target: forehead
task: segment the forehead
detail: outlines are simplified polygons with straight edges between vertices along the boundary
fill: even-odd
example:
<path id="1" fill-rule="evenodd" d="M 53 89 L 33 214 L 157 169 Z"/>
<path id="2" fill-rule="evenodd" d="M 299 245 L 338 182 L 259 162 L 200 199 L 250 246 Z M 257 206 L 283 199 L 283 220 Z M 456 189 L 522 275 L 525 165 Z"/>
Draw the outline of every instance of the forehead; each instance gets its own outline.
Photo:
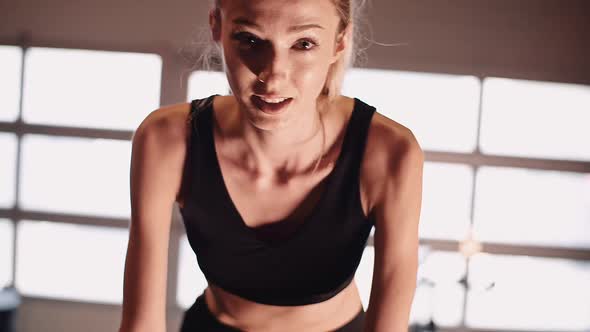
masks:
<path id="1" fill-rule="evenodd" d="M 310 23 L 322 23 L 327 27 L 331 25 L 333 21 L 338 22 L 338 14 L 332 0 L 224 0 L 222 3 L 222 10 L 226 21 L 232 22 L 238 19 L 243 19 L 266 26 L 281 24 L 289 25 L 293 24 Z"/>

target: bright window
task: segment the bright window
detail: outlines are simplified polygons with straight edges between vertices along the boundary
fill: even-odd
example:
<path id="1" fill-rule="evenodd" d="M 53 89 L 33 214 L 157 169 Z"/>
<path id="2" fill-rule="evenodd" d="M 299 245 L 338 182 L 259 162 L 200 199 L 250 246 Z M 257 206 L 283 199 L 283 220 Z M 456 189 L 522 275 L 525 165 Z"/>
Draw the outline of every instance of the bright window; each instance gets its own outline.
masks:
<path id="1" fill-rule="evenodd" d="M 10 122 L 16 120 L 18 112 L 20 100 L 20 88 L 22 69 L 22 51 L 20 47 L 12 46 L 2 46 L 0 48 L 0 89 L 1 93 L 0 102 L 0 121 L 5 121 Z"/>
<path id="2" fill-rule="evenodd" d="M 26 295 L 31 296 L 102 303 L 122 304 L 122 296 L 125 254 L 127 249 L 128 235 L 128 229 L 96 226 L 76 225 L 36 221 L 22 221 L 18 223 L 19 231 L 17 246 L 16 284 L 20 291 Z"/>
<path id="3" fill-rule="evenodd" d="M 129 178 L 131 143 L 127 141 L 44 136 L 38 135 L 24 135 L 23 144 L 20 201 L 22 208 L 50 212 L 69 213 L 113 217 L 130 217 L 129 188 Z"/>
<path id="4" fill-rule="evenodd" d="M 417 280 L 418 284 L 411 310 L 410 321 L 425 324 L 432 318 L 437 324 L 451 326 L 459 324 L 461 320 L 464 292 L 464 288 L 457 282 L 465 275 L 465 259 L 457 253 L 435 251 L 431 252 L 427 247 L 420 246 L 419 253 L 421 263 L 419 267 Z M 355 275 L 355 279 L 364 309 L 368 309 L 373 274 L 375 251 L 374 247 L 367 246 Z"/>
<path id="5" fill-rule="evenodd" d="M 370 246 L 366 246 L 365 248 L 354 278 L 357 285 L 363 306 L 365 310 L 368 308 L 370 294 L 372 282 L 373 269 L 374 265 L 374 247 Z"/>
<path id="6" fill-rule="evenodd" d="M 411 129 L 424 149 L 429 150 L 464 152 L 470 152 L 474 150 L 476 143 L 477 122 L 480 93 L 480 83 L 477 77 L 369 69 L 352 68 L 348 71 L 343 86 L 343 94 L 353 97 L 357 97 L 369 104 L 376 107 L 377 111 Z"/>
<path id="7" fill-rule="evenodd" d="M 208 97 L 213 94 L 226 95 L 231 91 L 227 79 L 226 74 L 222 72 L 212 71 L 195 71 L 190 76 L 188 82 L 188 101 L 204 98 Z"/>
<path id="8" fill-rule="evenodd" d="M 182 235 L 179 248 L 178 267 L 178 286 L 176 296 L 177 303 L 181 308 L 185 309 L 191 306 L 195 301 L 197 297 L 203 293 L 208 284 L 206 279 L 201 271 L 197 261 L 196 256 L 187 239 L 186 235 Z"/>
<path id="9" fill-rule="evenodd" d="M 160 87 L 162 62 L 159 55 L 150 54 L 47 48 L 30 48 L 24 59 L 26 68 L 24 81 L 23 119 L 28 123 L 82 127 L 134 130 L 149 113 L 159 107 Z"/>
<path id="10" fill-rule="evenodd" d="M 486 254 L 478 254 L 471 259 L 469 281 L 473 289 L 468 293 L 467 322 L 469 326 L 494 330 L 502 329 L 556 331 L 585 331 L 590 329 L 590 263 L 561 259 L 539 258 L 520 256 L 494 256 Z"/>
<path id="11" fill-rule="evenodd" d="M 12 282 L 13 264 L 13 256 L 14 226 L 11 220 L 5 219 L 0 219 L 0 288 L 4 287 L 8 285 Z"/>
<path id="12" fill-rule="evenodd" d="M 590 86 L 496 78 L 486 78 L 483 84 L 482 117 L 481 148 L 484 153 L 555 159 L 590 160 Z"/>
<path id="13" fill-rule="evenodd" d="M 0 162 L 0 207 L 11 207 L 14 205 L 15 197 L 15 190 L 16 160 L 16 149 L 17 143 L 15 135 L 10 133 L 0 133 L 0 156 L 2 156 L 2 162 Z"/>
<path id="14" fill-rule="evenodd" d="M 472 168 L 466 165 L 429 162 L 425 162 L 423 176 L 423 186 L 422 209 L 419 227 L 420 237 L 436 239 L 450 239 L 461 240 L 465 237 L 470 221 L 470 206 L 472 194 L 473 172 Z"/>
<path id="15" fill-rule="evenodd" d="M 462 315 L 463 301 L 465 290 L 458 281 L 465 275 L 465 259 L 460 254 L 453 252 L 430 251 L 427 247 L 422 247 L 422 256 L 418 271 L 418 284 L 412 309 L 412 321 L 425 324 L 432 318 L 435 323 L 439 325 L 450 326 L 455 326 L 461 323 Z"/>
<path id="16" fill-rule="evenodd" d="M 515 244 L 524 244 L 544 246 L 590 248 L 590 174 L 506 168 L 482 167 L 477 174 L 477 190 L 474 223 L 476 232 L 479 238 L 486 241 Z"/>

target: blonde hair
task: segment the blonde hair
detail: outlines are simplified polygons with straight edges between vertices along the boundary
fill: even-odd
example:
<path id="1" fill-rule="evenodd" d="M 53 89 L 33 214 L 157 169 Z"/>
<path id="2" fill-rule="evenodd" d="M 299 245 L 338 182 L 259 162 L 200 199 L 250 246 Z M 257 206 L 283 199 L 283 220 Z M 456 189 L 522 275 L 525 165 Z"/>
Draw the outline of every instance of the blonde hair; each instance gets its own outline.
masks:
<path id="1" fill-rule="evenodd" d="M 331 100 L 340 95 L 345 74 L 347 69 L 355 64 L 360 52 L 357 48 L 357 44 L 361 36 L 358 28 L 359 14 L 360 10 L 364 4 L 364 0 L 331 0 L 335 6 L 339 16 L 340 22 L 337 34 L 338 35 L 350 27 L 351 31 L 344 36 L 349 38 L 347 45 L 342 55 L 329 69 L 324 86 L 321 92 L 321 96 L 326 97 Z M 221 58 L 221 49 L 212 39 L 209 29 L 204 29 L 201 33 L 200 41 L 207 40 L 204 45 L 196 45 L 200 53 L 192 69 L 200 68 L 204 70 L 223 70 L 223 62 Z M 221 4 L 221 0 L 213 0 L 213 10 L 220 10 Z M 205 38 L 204 34 L 208 37 Z"/>
<path id="2" fill-rule="evenodd" d="M 354 63 L 355 53 L 354 51 L 355 47 L 355 34 L 356 30 L 355 17 L 356 9 L 353 5 L 354 0 L 332 0 L 339 14 L 340 20 L 338 34 L 342 33 L 343 31 L 351 26 L 352 30 L 350 34 L 348 34 L 349 38 L 347 46 L 342 55 L 330 68 L 326 80 L 324 87 L 322 90 L 322 95 L 327 96 L 328 99 L 332 99 L 341 94 L 342 86 L 346 70 Z"/>

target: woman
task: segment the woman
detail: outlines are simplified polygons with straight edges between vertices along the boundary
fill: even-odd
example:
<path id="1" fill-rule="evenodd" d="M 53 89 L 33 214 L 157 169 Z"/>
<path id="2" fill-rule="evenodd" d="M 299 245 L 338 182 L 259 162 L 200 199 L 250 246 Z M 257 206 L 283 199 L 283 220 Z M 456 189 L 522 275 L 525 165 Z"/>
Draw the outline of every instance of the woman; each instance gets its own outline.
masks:
<path id="1" fill-rule="evenodd" d="M 181 209 L 190 244 L 197 254 L 199 265 L 209 282 L 206 290 L 184 314 L 180 331 L 406 331 L 416 280 L 419 214 L 421 201 L 423 154 L 411 130 L 381 115 L 362 101 L 339 95 L 342 76 L 352 53 L 353 17 L 351 0 L 217 0 L 209 16 L 212 37 L 219 47 L 232 94 L 163 107 L 149 114 L 134 134 L 131 168 L 132 218 L 125 272 L 122 331 L 165 331 L 167 252 L 171 209 L 176 202 Z M 375 263 L 369 305 L 365 314 L 353 277 L 372 227 L 375 226 Z"/>

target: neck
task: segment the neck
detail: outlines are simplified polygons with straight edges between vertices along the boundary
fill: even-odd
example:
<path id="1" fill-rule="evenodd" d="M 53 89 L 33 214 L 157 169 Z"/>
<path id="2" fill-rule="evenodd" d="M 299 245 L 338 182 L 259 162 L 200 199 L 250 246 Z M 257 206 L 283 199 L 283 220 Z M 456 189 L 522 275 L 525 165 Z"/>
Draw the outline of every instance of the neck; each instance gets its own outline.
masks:
<path id="1" fill-rule="evenodd" d="M 323 153 L 324 148 L 323 125 L 318 111 L 315 107 L 305 116 L 301 116 L 286 127 L 270 130 L 263 130 L 254 126 L 244 117 L 242 112 L 238 112 L 241 134 L 248 151 L 247 168 L 255 170 L 260 177 L 273 178 L 277 174 L 309 172 L 314 168 L 319 156 Z"/>

